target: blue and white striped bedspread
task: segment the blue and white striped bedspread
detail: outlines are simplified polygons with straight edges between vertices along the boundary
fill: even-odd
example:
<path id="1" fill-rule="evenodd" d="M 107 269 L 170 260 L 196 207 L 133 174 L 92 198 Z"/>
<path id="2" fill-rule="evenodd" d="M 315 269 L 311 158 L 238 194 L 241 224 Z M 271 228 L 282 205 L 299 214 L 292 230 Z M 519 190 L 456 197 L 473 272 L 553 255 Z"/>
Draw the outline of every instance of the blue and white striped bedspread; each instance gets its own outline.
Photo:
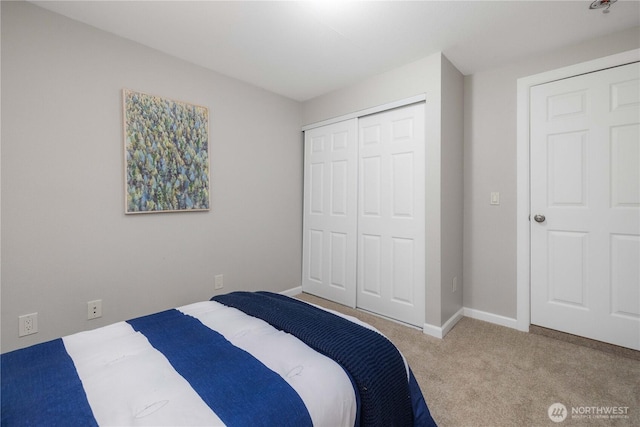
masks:
<path id="1" fill-rule="evenodd" d="M 38 425 L 89 426 L 93 425 L 146 426 L 202 425 L 211 426 L 354 426 L 358 413 L 359 398 L 350 377 L 340 365 L 330 358 L 315 351 L 297 338 L 239 310 L 214 301 L 206 301 L 76 334 L 2 355 L 1 426 Z"/>
<path id="2" fill-rule="evenodd" d="M 356 399 L 351 382 L 341 367 L 328 358 L 317 353 L 289 334 L 276 330 L 265 322 L 218 303 L 209 301 L 191 305 L 73 335 L 2 355 L 2 425 L 66 425 L 173 426 L 177 425 L 236 426 L 256 426 L 353 425 L 356 413 Z"/>

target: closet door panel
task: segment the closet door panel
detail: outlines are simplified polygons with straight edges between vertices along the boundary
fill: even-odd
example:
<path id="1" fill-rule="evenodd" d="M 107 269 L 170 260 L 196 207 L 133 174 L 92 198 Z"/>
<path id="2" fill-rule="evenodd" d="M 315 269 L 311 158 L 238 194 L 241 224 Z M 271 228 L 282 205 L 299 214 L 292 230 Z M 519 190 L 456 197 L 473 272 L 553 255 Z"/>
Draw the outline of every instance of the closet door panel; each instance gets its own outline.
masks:
<path id="1" fill-rule="evenodd" d="M 361 187 L 362 213 L 363 216 L 378 218 L 381 216 L 381 156 L 373 156 L 371 157 L 363 157 L 361 160 L 361 171 L 362 183 Z"/>
<path id="2" fill-rule="evenodd" d="M 381 268 L 382 252 L 381 235 L 361 234 L 359 249 L 359 260 L 361 267 L 359 272 L 360 282 L 362 285 L 361 293 L 374 297 L 381 297 Z"/>
<path id="3" fill-rule="evenodd" d="M 425 172 L 424 103 L 409 106 L 359 118 L 359 187 L 357 307 L 420 327 L 424 325 L 425 260 L 425 211 Z"/>
<path id="4" fill-rule="evenodd" d="M 302 286 L 304 291 L 355 308 L 356 288 L 356 259 L 357 238 L 356 234 L 357 208 L 357 118 L 346 121 L 305 131 L 304 188 L 304 198 L 303 269 Z"/>
<path id="5" fill-rule="evenodd" d="M 391 268 L 392 272 L 391 289 L 391 301 L 402 304 L 411 304 L 415 301 L 413 288 L 414 280 L 413 275 L 414 271 L 415 251 L 415 240 L 404 238 L 391 238 Z"/>

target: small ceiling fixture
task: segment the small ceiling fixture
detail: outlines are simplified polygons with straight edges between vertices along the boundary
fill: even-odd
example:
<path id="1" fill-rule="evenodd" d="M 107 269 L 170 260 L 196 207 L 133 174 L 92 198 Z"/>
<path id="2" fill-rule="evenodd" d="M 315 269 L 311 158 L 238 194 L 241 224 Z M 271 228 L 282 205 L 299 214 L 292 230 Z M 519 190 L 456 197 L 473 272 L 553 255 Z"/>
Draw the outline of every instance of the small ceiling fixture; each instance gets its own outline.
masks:
<path id="1" fill-rule="evenodd" d="M 609 13 L 609 9 L 611 5 L 617 1 L 618 0 L 595 0 L 590 4 L 589 8 L 592 9 L 598 9 L 605 8 L 602 13 Z"/>

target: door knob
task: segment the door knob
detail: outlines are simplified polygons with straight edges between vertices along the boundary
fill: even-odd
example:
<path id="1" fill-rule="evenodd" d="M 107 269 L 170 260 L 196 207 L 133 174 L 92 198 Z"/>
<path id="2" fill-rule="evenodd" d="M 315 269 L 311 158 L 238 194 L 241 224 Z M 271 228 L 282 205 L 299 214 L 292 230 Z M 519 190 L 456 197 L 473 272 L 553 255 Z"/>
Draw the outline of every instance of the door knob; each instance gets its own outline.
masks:
<path id="1" fill-rule="evenodd" d="M 537 214 L 534 216 L 534 220 L 539 223 L 541 223 L 545 221 L 546 219 L 547 218 L 543 215 Z"/>

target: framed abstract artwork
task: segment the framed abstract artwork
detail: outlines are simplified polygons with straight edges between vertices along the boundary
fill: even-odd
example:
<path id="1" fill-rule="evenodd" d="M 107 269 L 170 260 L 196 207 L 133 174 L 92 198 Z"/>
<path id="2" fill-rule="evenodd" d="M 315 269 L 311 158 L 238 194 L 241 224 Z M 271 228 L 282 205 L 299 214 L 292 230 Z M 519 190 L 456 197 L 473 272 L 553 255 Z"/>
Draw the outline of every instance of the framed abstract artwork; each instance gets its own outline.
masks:
<path id="1" fill-rule="evenodd" d="M 205 211 L 210 209 L 209 115 L 207 107 L 199 106 L 124 89 L 123 94 L 124 129 L 125 191 L 125 214 L 195 211 Z"/>

